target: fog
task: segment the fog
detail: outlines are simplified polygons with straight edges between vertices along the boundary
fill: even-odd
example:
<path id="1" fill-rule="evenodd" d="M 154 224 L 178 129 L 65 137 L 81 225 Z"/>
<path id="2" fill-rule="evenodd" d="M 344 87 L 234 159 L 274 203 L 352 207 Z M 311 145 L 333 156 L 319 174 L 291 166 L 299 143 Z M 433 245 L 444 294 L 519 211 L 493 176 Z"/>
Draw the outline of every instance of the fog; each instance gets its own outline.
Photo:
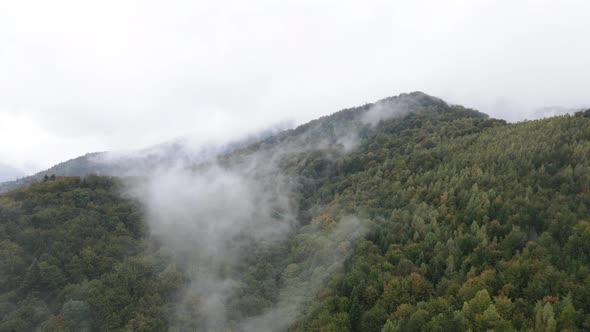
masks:
<path id="1" fill-rule="evenodd" d="M 171 330 L 236 331 L 285 331 L 311 310 L 308 305 L 340 271 L 374 221 L 358 211 L 335 212 L 311 199 L 318 181 L 303 171 L 308 160 L 328 163 L 359 148 L 362 134 L 383 120 L 409 113 L 429 96 L 419 93 L 386 98 L 419 90 L 436 97 L 435 102 L 463 105 L 513 122 L 562 114 L 590 105 L 587 85 L 590 80 L 590 2 L 582 0 L 500 1 L 296 1 L 103 1 L 94 3 L 61 0 L 0 2 L 0 182 L 35 173 L 65 160 L 99 150 L 107 153 L 92 155 L 92 162 L 113 166 L 111 175 L 124 175 L 122 196 L 138 202 L 149 227 L 149 250 L 161 250 L 188 276 L 186 287 L 175 297 L 170 320 Z M 367 104 L 352 120 L 324 122 L 320 117 L 343 109 Z M 280 132 L 306 123 L 310 124 L 284 133 Z"/>
<path id="2" fill-rule="evenodd" d="M 0 162 L 0 182 L 13 180 L 17 178 L 21 177 L 25 174 L 23 172 L 11 166 L 2 164 Z"/>
<path id="3" fill-rule="evenodd" d="M 190 276 L 189 284 L 176 301 L 175 316 L 170 319 L 171 327 L 207 331 L 236 330 L 243 331 L 285 331 L 306 313 L 307 305 L 329 281 L 337 274 L 357 243 L 365 234 L 372 220 L 353 215 L 332 215 L 320 207 L 299 205 L 304 195 L 302 184 L 312 179 L 291 169 L 290 165 L 303 163 L 313 156 L 328 159 L 353 152 L 360 144 L 360 131 L 374 126 L 378 121 L 401 116 L 424 105 L 444 102 L 421 93 L 412 93 L 382 100 L 348 114 L 343 121 L 321 119 L 288 134 L 272 137 L 257 144 L 255 149 L 237 149 L 199 161 L 184 158 L 166 159 L 155 167 L 139 167 L 146 172 L 128 180 L 124 194 L 140 202 L 150 226 L 150 237 L 170 251 L 172 257 Z M 253 290 L 248 288 L 248 278 L 253 270 L 257 271 L 256 288 L 267 287 L 276 288 L 276 294 L 257 313 L 245 312 L 239 306 Z M 181 327 L 177 324 L 188 321 L 195 325 Z M 322 222 L 321 218 L 335 218 L 326 224 Z M 112 157 L 106 155 L 104 162 L 110 162 Z"/>
<path id="4" fill-rule="evenodd" d="M 174 259 L 189 270 L 191 278 L 188 291 L 177 299 L 177 314 L 187 317 L 200 317 L 194 322 L 200 331 L 219 331 L 233 326 L 243 331 L 284 330 L 297 318 L 304 302 L 303 294 L 294 294 L 288 289 L 304 290 L 309 298 L 328 275 L 315 275 L 313 282 L 316 286 L 304 284 L 308 280 L 291 282 L 281 293 L 276 303 L 259 316 L 245 317 L 231 308 L 231 300 L 243 287 L 243 264 L 256 252 L 272 250 L 288 240 L 303 224 L 297 219 L 298 211 L 296 196 L 296 177 L 285 174 L 277 164 L 281 157 L 295 151 L 272 149 L 268 151 L 262 150 L 223 167 L 213 160 L 197 167 L 180 162 L 172 168 L 166 165 L 149 174 L 141 182 L 129 184 L 128 193 L 141 202 L 146 212 L 152 237 L 172 250 Z M 325 268 L 334 270 L 347 256 L 348 252 L 340 250 L 337 260 L 335 245 L 330 242 L 329 247 L 322 247 L 326 261 L 329 255 L 335 259 L 318 264 Z M 357 221 L 357 231 L 343 233 L 340 229 L 349 226 L 350 222 L 343 222 L 327 236 L 337 236 L 339 245 L 345 239 L 357 240 L 361 224 Z M 190 303 L 199 302 L 198 309 L 191 308 Z M 259 282 L 275 282 L 270 278 Z"/>
<path id="5" fill-rule="evenodd" d="M 224 142 L 289 119 L 297 125 L 335 111 L 397 94 L 417 90 L 512 121 L 546 115 L 546 109 L 569 109 L 588 105 L 587 83 L 590 79 L 590 23 L 587 18 L 590 3 L 582 0 L 550 1 L 366 1 L 362 2 L 342 1 L 173 1 L 83 2 L 61 1 L 7 1 L 0 3 L 0 161 L 28 175 L 87 152 L 144 148 L 186 136 L 198 144 Z"/>
<path id="6" fill-rule="evenodd" d="M 179 299 L 178 311 L 192 299 L 197 299 L 201 305 L 198 312 L 188 313 L 204 317 L 196 324 L 204 331 L 222 331 L 228 322 L 227 303 L 228 299 L 238 287 L 240 276 L 235 270 L 242 260 L 246 258 L 244 252 L 254 244 L 260 247 L 266 247 L 284 239 L 294 223 L 287 182 L 275 177 L 269 182 L 254 179 L 252 174 L 236 170 L 224 169 L 216 165 L 209 165 L 196 172 L 180 168 L 176 168 L 156 171 L 142 186 L 132 188 L 133 193 L 145 206 L 153 237 L 164 243 L 171 250 L 178 261 L 187 265 L 192 277 L 188 293 Z"/>

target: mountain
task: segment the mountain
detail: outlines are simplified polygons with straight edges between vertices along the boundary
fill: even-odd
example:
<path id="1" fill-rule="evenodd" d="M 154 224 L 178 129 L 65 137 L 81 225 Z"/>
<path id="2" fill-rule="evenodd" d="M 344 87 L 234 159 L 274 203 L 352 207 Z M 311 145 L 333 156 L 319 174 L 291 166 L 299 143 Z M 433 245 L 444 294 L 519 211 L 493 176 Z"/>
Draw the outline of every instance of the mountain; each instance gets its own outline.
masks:
<path id="1" fill-rule="evenodd" d="M 176 164 L 190 164 L 203 162 L 219 155 L 224 154 L 272 135 L 286 128 L 290 124 L 282 123 L 238 140 L 223 144 L 206 144 L 197 146 L 186 139 L 179 139 L 136 151 L 114 152 L 94 152 L 65 161 L 33 175 L 22 177 L 22 173 L 10 173 L 18 175 L 7 177 L 17 179 L 0 183 L 0 193 L 2 193 L 35 183 L 43 180 L 45 176 L 83 176 L 92 175 L 115 176 L 135 176 L 144 175 L 160 167 L 170 167 Z"/>
<path id="2" fill-rule="evenodd" d="M 0 331 L 29 330 L 53 331 L 106 330 L 155 331 L 489 331 L 573 331 L 590 329 L 590 158 L 590 111 L 514 124 L 417 92 L 387 98 L 372 104 L 347 109 L 184 167 L 170 167 L 139 177 L 59 177 L 0 195 Z"/>

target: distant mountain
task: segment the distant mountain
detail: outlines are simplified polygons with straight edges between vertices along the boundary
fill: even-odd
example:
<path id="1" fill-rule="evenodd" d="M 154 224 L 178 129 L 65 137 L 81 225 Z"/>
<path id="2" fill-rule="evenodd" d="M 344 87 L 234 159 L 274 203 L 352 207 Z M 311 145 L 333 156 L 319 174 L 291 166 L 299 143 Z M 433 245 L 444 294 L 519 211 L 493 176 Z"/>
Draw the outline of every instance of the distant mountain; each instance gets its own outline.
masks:
<path id="1" fill-rule="evenodd" d="M 192 145 L 185 139 L 164 143 L 138 151 L 126 152 L 94 152 L 62 162 L 44 171 L 15 180 L 0 183 L 0 193 L 5 192 L 41 181 L 46 176 L 84 176 L 88 175 L 123 176 L 145 175 L 159 167 L 167 168 L 179 163 L 186 165 L 195 165 L 236 150 L 257 148 L 261 145 L 266 147 L 278 144 L 284 144 L 288 141 L 299 148 L 303 145 L 326 146 L 339 146 L 350 150 L 361 127 L 374 125 L 383 120 L 404 115 L 410 112 L 422 112 L 432 109 L 442 109 L 451 107 L 441 99 L 419 92 L 412 92 L 386 98 L 370 104 L 343 110 L 307 123 L 296 128 L 284 130 L 291 126 L 285 122 L 246 137 L 223 145 L 209 144 L 196 147 Z M 458 106 L 453 106 L 480 118 L 488 118 L 485 114 Z"/>
<path id="2" fill-rule="evenodd" d="M 539 119 L 557 116 L 568 114 L 573 114 L 578 111 L 580 111 L 580 109 L 574 108 L 570 108 L 555 106 L 547 106 L 549 107 L 544 107 L 534 110 L 532 114 L 533 115 L 533 119 Z"/>
<path id="3" fill-rule="evenodd" d="M 160 167 L 170 167 L 177 164 L 191 165 L 201 163 L 222 154 L 227 153 L 261 140 L 285 129 L 291 124 L 281 123 L 254 134 L 249 135 L 241 139 L 222 144 L 205 144 L 196 146 L 187 139 L 179 139 L 137 151 L 111 152 L 94 152 L 65 161 L 45 170 L 30 176 L 21 177 L 25 174 L 6 168 L 5 182 L 0 183 L 0 193 L 5 192 L 41 181 L 46 176 L 85 176 L 90 175 L 117 176 L 134 176 L 146 174 Z M 0 177 L 4 168 L 0 164 Z"/>

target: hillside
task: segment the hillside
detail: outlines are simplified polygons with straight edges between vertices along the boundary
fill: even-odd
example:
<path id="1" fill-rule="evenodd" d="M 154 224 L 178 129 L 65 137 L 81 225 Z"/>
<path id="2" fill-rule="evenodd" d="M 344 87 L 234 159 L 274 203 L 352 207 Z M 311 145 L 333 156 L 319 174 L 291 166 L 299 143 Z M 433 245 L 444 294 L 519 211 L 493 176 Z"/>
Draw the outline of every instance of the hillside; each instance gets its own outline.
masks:
<path id="1" fill-rule="evenodd" d="M 0 331 L 77 331 L 81 330 L 188 331 L 465 331 L 590 330 L 590 119 L 589 112 L 513 124 L 416 92 L 342 111 L 222 154 L 217 159 L 136 178 L 59 177 L 0 195 Z"/>
<path id="2" fill-rule="evenodd" d="M 195 147 L 188 139 L 179 139 L 136 151 L 114 152 L 93 152 L 65 161 L 53 166 L 48 169 L 29 176 L 24 176 L 12 181 L 0 182 L 0 194 L 35 183 L 41 182 L 45 176 L 78 176 L 82 177 L 90 175 L 113 176 L 136 176 L 148 174 L 158 168 L 165 167 L 170 167 L 178 163 L 188 164 L 200 163 L 211 159 L 221 154 L 225 154 L 248 145 L 275 134 L 284 128 L 286 124 L 279 124 L 265 130 L 225 144 L 203 144 Z M 14 178 L 21 174 L 6 168 L 5 175 Z M 3 170 L 0 164 L 0 176 Z"/>

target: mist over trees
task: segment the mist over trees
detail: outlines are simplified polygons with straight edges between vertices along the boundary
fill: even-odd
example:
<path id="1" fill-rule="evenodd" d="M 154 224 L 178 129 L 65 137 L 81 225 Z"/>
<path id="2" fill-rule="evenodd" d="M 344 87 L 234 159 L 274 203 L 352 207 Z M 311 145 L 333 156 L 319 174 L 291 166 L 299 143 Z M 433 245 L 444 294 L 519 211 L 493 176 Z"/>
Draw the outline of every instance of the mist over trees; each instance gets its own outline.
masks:
<path id="1" fill-rule="evenodd" d="M 580 331 L 590 329 L 590 158 L 590 111 L 533 121 L 510 124 L 421 93 L 411 93 L 339 112 L 247 145 L 203 163 L 181 163 L 140 177 L 114 178 L 94 176 L 54 178 L 0 195 L 0 331 L 466 331 Z"/>

